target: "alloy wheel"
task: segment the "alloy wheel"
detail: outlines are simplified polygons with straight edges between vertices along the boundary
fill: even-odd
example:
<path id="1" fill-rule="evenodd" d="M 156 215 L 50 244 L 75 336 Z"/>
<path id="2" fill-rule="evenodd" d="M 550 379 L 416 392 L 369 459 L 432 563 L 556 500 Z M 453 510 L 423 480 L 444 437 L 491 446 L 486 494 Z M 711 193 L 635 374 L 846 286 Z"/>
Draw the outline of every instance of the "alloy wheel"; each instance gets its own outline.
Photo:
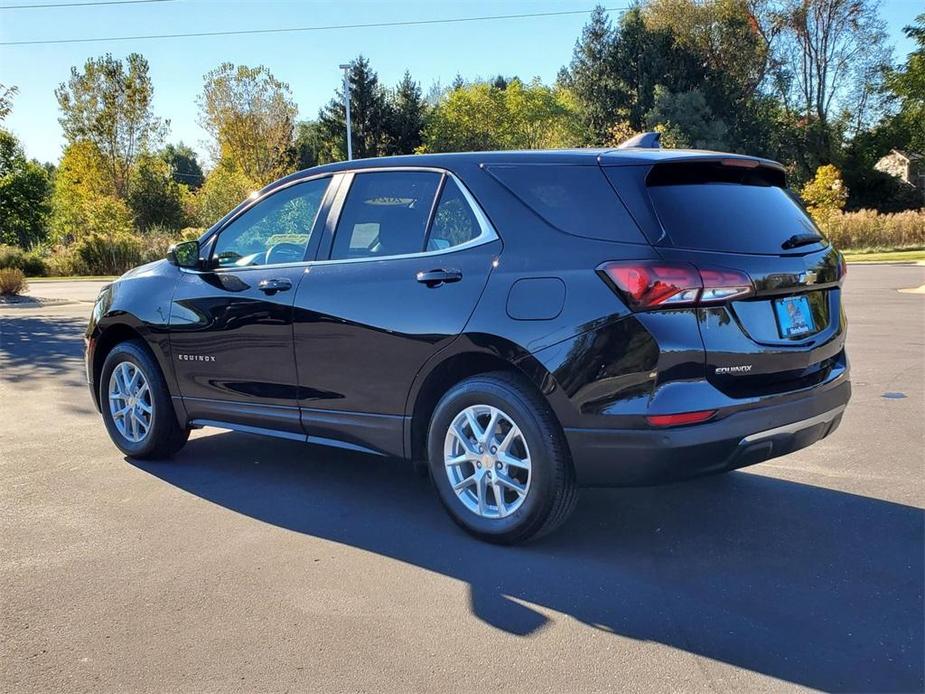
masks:
<path id="1" fill-rule="evenodd" d="M 452 489 L 464 506 L 480 517 L 496 519 L 503 518 L 515 512 L 524 502 L 528 495 L 531 479 L 531 461 L 529 449 L 521 430 L 510 416 L 496 407 L 480 404 L 467 407 L 454 418 L 449 427 L 444 441 L 444 465 Z"/>
<path id="2" fill-rule="evenodd" d="M 110 411 L 113 422 L 121 435 L 131 443 L 139 443 L 147 436 L 153 423 L 154 407 L 152 396 L 148 381 L 139 367 L 128 361 L 124 361 L 115 366 L 110 376 L 108 394 Z"/>

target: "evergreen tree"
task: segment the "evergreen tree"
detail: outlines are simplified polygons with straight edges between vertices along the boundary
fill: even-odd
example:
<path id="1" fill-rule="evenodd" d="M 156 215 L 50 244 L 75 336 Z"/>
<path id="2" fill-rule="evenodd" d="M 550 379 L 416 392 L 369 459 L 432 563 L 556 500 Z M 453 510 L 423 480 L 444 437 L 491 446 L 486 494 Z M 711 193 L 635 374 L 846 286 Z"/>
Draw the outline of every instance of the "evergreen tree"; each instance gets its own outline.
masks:
<path id="1" fill-rule="evenodd" d="M 612 125 L 619 119 L 626 102 L 623 89 L 617 76 L 615 54 L 615 34 L 604 8 L 598 4 L 594 9 L 589 20 L 574 48 L 572 60 L 569 66 L 560 71 L 559 83 L 573 92 L 580 106 L 589 144 L 605 143 Z"/>
<path id="2" fill-rule="evenodd" d="M 387 125 L 389 110 L 385 91 L 379 82 L 377 74 L 371 68 L 368 60 L 361 55 L 350 63 L 348 78 L 350 84 L 353 158 L 364 158 L 381 156 L 386 153 L 387 141 Z M 345 112 L 342 89 L 338 89 L 335 97 L 320 111 L 318 119 L 324 142 L 323 161 L 346 160 L 346 139 Z"/>
<path id="3" fill-rule="evenodd" d="M 411 154 L 422 144 L 422 131 L 424 127 L 427 110 L 427 106 L 422 94 L 419 84 L 412 79 L 410 73 L 406 71 L 401 81 L 391 95 L 390 104 L 389 133 L 388 154 Z"/>

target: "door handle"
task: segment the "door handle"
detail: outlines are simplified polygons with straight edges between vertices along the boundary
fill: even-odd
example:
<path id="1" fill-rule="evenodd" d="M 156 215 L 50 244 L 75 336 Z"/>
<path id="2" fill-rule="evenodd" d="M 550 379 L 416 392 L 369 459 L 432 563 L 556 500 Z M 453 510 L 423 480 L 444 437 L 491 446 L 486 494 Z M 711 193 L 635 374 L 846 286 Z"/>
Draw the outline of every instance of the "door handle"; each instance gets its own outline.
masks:
<path id="1" fill-rule="evenodd" d="M 421 283 L 432 288 L 459 281 L 462 279 L 462 272 L 455 269 L 437 269 L 428 271 L 421 271 L 417 273 L 416 280 Z"/>
<path id="2" fill-rule="evenodd" d="M 292 288 L 292 282 L 286 278 L 278 278 L 276 279 L 267 279 L 261 280 L 258 284 L 258 289 L 268 295 L 273 295 L 281 291 L 286 291 Z"/>

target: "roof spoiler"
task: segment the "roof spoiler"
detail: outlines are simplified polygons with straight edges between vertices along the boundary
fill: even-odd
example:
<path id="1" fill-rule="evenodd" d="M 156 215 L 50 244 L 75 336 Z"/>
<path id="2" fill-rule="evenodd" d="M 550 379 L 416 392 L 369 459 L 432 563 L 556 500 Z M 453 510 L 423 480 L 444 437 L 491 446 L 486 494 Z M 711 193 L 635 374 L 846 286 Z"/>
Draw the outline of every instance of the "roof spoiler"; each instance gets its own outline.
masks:
<path id="1" fill-rule="evenodd" d="M 659 142 L 661 133 L 657 132 L 644 132 L 633 136 L 618 145 L 616 149 L 640 148 L 655 149 L 660 148 Z"/>

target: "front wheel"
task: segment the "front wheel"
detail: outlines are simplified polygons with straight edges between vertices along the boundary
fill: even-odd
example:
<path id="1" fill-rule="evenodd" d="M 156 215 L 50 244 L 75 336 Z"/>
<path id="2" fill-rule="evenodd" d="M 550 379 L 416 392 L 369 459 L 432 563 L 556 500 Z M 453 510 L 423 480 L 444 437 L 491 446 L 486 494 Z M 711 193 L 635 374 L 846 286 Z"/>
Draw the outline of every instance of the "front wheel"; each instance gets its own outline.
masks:
<path id="1" fill-rule="evenodd" d="M 547 403 L 519 377 L 503 372 L 495 372 L 466 379 L 452 388 L 439 402 L 432 417 L 428 437 L 428 449 L 430 469 L 442 503 L 455 521 L 468 532 L 483 540 L 504 544 L 514 544 L 551 532 L 566 520 L 576 505 L 577 493 L 574 472 L 562 432 Z"/>
<path id="2" fill-rule="evenodd" d="M 145 459 L 167 458 L 179 451 L 188 439 L 189 431 L 181 427 L 177 421 L 166 384 L 157 363 L 142 343 L 128 340 L 115 346 L 104 361 L 99 386 L 99 396 L 104 422 L 111 439 L 122 452 L 134 458 Z"/>

